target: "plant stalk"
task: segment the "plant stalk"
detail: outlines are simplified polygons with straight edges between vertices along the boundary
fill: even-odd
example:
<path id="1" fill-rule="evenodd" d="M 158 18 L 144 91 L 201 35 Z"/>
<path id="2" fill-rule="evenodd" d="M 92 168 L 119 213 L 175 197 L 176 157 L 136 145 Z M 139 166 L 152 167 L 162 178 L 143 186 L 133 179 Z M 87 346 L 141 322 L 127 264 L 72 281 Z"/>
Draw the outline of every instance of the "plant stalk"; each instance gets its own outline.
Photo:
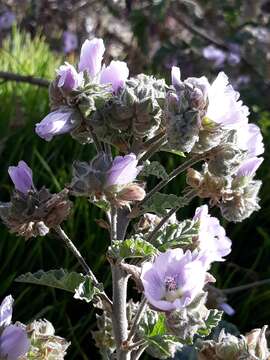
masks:
<path id="1" fill-rule="evenodd" d="M 87 275 L 90 277 L 93 282 L 93 283 L 96 287 L 99 283 L 95 275 L 87 264 L 85 260 L 70 238 L 67 235 L 60 225 L 56 227 L 55 226 L 54 230 L 58 236 L 64 243 L 65 245 L 73 254 L 75 256 Z M 101 292 L 100 296 L 104 304 L 104 305 L 109 312 L 111 312 L 112 304 L 112 302 L 105 292 Z"/>
<path id="2" fill-rule="evenodd" d="M 127 339 L 128 335 L 127 307 L 126 303 L 127 299 L 127 285 L 129 276 L 126 272 L 122 270 L 121 265 L 116 263 L 111 265 L 112 274 L 113 294 L 113 302 L 112 321 L 113 329 L 117 350 L 116 349 L 117 360 L 130 360 L 130 356 L 131 352 L 122 348 L 123 342 Z M 124 240 L 129 220 L 127 216 L 128 212 L 125 210 L 118 210 L 112 206 L 111 215 L 111 240 Z"/>

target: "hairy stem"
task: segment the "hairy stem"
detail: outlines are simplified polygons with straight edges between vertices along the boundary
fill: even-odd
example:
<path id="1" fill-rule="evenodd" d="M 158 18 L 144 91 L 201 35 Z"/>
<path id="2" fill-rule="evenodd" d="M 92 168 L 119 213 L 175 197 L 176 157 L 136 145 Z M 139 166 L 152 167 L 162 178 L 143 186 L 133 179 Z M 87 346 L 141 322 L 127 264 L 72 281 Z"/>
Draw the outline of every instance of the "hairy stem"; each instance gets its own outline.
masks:
<path id="1" fill-rule="evenodd" d="M 127 342 L 128 340 L 128 342 L 132 340 L 136 332 L 138 324 L 139 324 L 145 310 L 147 306 L 147 299 L 144 297 L 141 302 L 138 310 L 133 320 L 133 321 L 128 337 Z"/>
<path id="2" fill-rule="evenodd" d="M 54 229 L 60 239 L 63 240 L 63 241 L 66 246 L 73 254 L 77 259 L 79 263 L 80 263 L 86 274 L 90 276 L 95 284 L 98 284 L 98 282 L 95 276 L 88 265 L 87 264 L 85 260 L 79 251 L 71 240 L 67 235 L 60 225 Z"/>
<path id="3" fill-rule="evenodd" d="M 91 279 L 92 280 L 94 285 L 97 286 L 99 283 L 96 277 L 90 268 L 87 264 L 85 260 L 70 238 L 67 235 L 60 225 L 56 227 L 55 226 L 54 230 L 58 236 L 64 243 L 67 248 L 71 251 L 81 265 L 85 272 Z M 112 302 L 104 291 L 100 295 L 106 308 L 109 312 L 111 312 Z"/>
<path id="4" fill-rule="evenodd" d="M 123 342 L 127 339 L 128 333 L 128 325 L 126 308 L 127 292 L 127 284 L 129 276 L 121 267 L 120 264 L 111 264 L 112 275 L 113 291 L 113 304 L 112 319 L 113 329 L 117 350 L 117 360 L 130 360 L 130 351 L 122 349 Z M 125 210 L 118 210 L 112 206 L 111 215 L 111 240 L 123 240 L 125 237 L 126 231 L 129 221 L 127 217 L 128 212 Z"/>

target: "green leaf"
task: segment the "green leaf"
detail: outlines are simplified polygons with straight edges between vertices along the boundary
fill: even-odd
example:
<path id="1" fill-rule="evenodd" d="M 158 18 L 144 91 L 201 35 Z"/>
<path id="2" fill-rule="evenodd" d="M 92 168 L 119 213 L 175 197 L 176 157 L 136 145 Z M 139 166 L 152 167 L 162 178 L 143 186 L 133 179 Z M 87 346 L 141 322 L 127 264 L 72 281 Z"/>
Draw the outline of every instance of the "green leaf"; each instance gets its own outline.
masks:
<path id="1" fill-rule="evenodd" d="M 198 330 L 198 334 L 201 336 L 208 336 L 214 328 L 218 325 L 221 320 L 223 313 L 224 312 L 215 309 L 211 309 L 207 318 L 205 321 L 205 327 Z"/>
<path id="2" fill-rule="evenodd" d="M 167 210 L 169 210 L 183 204 L 184 199 L 173 194 L 155 193 L 143 206 L 144 213 L 145 212 L 151 212 L 156 214 L 160 216 L 164 216 L 167 214 Z"/>
<path id="3" fill-rule="evenodd" d="M 75 290 L 85 278 L 82 274 L 75 272 L 69 272 L 63 269 L 57 269 L 55 270 L 50 270 L 46 272 L 42 270 L 40 270 L 35 273 L 29 272 L 18 277 L 15 281 L 20 282 L 33 284 L 51 287 L 63 290 L 70 292 L 74 292 Z"/>
<path id="4" fill-rule="evenodd" d="M 113 242 L 111 247 L 110 247 L 109 251 L 113 256 L 117 257 L 126 258 L 130 258 L 145 257 L 153 255 L 157 253 L 158 252 L 156 248 L 150 243 L 142 239 L 139 235 L 135 235 L 135 236 L 129 239 L 127 239 L 123 241 L 115 241 Z"/>
<path id="5" fill-rule="evenodd" d="M 159 231 L 158 235 L 155 241 L 155 245 L 159 250 L 164 251 L 169 248 L 182 247 L 192 244 L 193 237 L 198 235 L 198 223 L 191 220 L 186 220 L 179 223 L 172 224 L 168 224 L 162 231 Z"/>
<path id="6" fill-rule="evenodd" d="M 83 282 L 82 281 L 79 285 L 75 290 L 75 293 L 74 298 L 77 299 L 86 301 L 87 303 L 91 302 L 96 294 L 98 294 L 103 291 L 102 286 L 99 288 L 93 285 L 93 283 L 90 277 L 86 277 Z"/>
<path id="7" fill-rule="evenodd" d="M 151 331 L 148 336 L 149 337 L 153 337 L 162 335 L 166 334 L 167 329 L 166 331 L 165 319 L 165 315 L 161 313 L 160 313 L 157 321 L 154 325 Z"/>
<path id="8" fill-rule="evenodd" d="M 163 180 L 167 180 L 169 177 L 164 167 L 157 161 L 153 161 L 153 162 L 150 163 L 150 162 L 144 164 L 143 170 L 140 172 L 140 176 L 143 176 L 148 177 L 149 175 L 153 175 Z"/>
<path id="9" fill-rule="evenodd" d="M 180 151 L 169 149 L 164 149 L 164 151 L 171 153 L 175 155 L 177 155 L 181 157 L 186 157 L 185 153 Z"/>

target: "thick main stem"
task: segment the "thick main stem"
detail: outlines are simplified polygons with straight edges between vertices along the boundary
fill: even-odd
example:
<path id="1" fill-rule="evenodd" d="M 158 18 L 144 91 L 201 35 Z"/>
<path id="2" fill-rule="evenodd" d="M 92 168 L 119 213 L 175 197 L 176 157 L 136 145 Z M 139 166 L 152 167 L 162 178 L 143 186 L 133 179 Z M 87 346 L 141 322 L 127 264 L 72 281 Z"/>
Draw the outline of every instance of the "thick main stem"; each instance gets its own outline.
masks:
<path id="1" fill-rule="evenodd" d="M 111 265 L 112 274 L 113 292 L 113 306 L 112 317 L 113 329 L 117 350 L 117 360 L 130 360 L 130 351 L 124 350 L 122 347 L 123 342 L 127 339 L 128 335 L 127 307 L 126 303 L 127 299 L 127 284 L 129 275 L 128 275 L 121 269 L 120 265 L 116 263 Z M 118 211 L 114 208 L 112 208 L 111 215 L 111 240 L 124 240 L 129 220 L 127 216 L 128 212 L 125 210 L 118 210 Z"/>

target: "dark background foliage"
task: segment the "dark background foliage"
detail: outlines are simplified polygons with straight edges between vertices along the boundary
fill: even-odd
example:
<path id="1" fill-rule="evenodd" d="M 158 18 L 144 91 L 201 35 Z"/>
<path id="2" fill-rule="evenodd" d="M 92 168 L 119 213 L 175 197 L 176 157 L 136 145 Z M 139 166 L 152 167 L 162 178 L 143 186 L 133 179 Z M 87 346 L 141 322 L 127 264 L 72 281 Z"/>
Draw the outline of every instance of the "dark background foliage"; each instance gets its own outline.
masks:
<path id="1" fill-rule="evenodd" d="M 107 46 L 106 61 L 117 58 L 127 61 L 132 75 L 141 72 L 151 73 L 169 79 L 170 68 L 173 64 L 180 66 L 183 77 L 207 75 L 211 80 L 222 69 L 228 74 L 234 86 L 240 90 L 242 99 L 250 108 L 252 121 L 260 125 L 264 135 L 266 150 L 264 163 L 258 175 L 264 183 L 261 193 L 261 210 L 240 224 L 223 223 L 233 243 L 233 250 L 227 261 L 214 268 L 219 288 L 229 288 L 264 279 L 270 278 L 270 235 L 269 231 L 270 199 L 269 183 L 270 105 L 270 1 L 251 0 L 177 0 L 173 1 L 157 0 L 147 1 L 73 0 L 1 0 L 0 5 L 0 70 L 52 79 L 56 68 L 65 57 L 72 63 L 76 61 L 81 43 L 85 38 L 94 36 L 103 37 Z M 34 318 L 45 317 L 54 323 L 58 334 L 68 338 L 72 343 L 67 359 L 99 359 L 91 335 L 95 320 L 92 308 L 83 302 L 73 300 L 69 294 L 47 288 L 19 284 L 13 281 L 20 274 L 41 269 L 63 268 L 80 270 L 76 262 L 57 240 L 50 236 L 25 241 L 8 233 L 5 227 L 1 225 L 0 254 L 1 260 L 0 283 L 0 298 L 10 293 L 16 298 L 15 319 L 26 322 Z M 37 137 L 34 132 L 34 124 L 42 119 L 49 111 L 47 89 L 27 84 L 0 81 L 0 158 L 1 176 L 0 193 L 1 201 L 7 200 L 12 187 L 7 175 L 7 168 L 22 159 L 31 164 L 36 185 L 47 185 L 52 191 L 57 191 L 70 180 L 70 165 L 74 159 L 89 159 L 94 155 L 91 146 L 83 147 L 66 135 L 47 143 Z M 88 204 L 86 200 L 76 199 L 72 215 L 65 225 L 66 230 L 102 280 L 109 288 L 110 278 L 105 252 L 108 245 L 108 234 L 95 223 L 102 215 L 99 210 Z M 236 309 L 236 313 L 230 320 L 243 332 L 270 322 L 270 285 L 232 293 L 228 302 Z M 210 45 L 223 52 L 225 59 L 222 64 L 206 59 L 205 48 Z M 166 188 L 167 192 L 179 194 L 185 183 L 184 178 L 177 178 Z M 168 170 L 172 169 L 181 159 L 163 154 L 158 157 Z M 179 213 L 180 217 L 192 216 L 196 203 Z M 67 50 L 66 36 L 73 36 L 72 48 Z"/>

